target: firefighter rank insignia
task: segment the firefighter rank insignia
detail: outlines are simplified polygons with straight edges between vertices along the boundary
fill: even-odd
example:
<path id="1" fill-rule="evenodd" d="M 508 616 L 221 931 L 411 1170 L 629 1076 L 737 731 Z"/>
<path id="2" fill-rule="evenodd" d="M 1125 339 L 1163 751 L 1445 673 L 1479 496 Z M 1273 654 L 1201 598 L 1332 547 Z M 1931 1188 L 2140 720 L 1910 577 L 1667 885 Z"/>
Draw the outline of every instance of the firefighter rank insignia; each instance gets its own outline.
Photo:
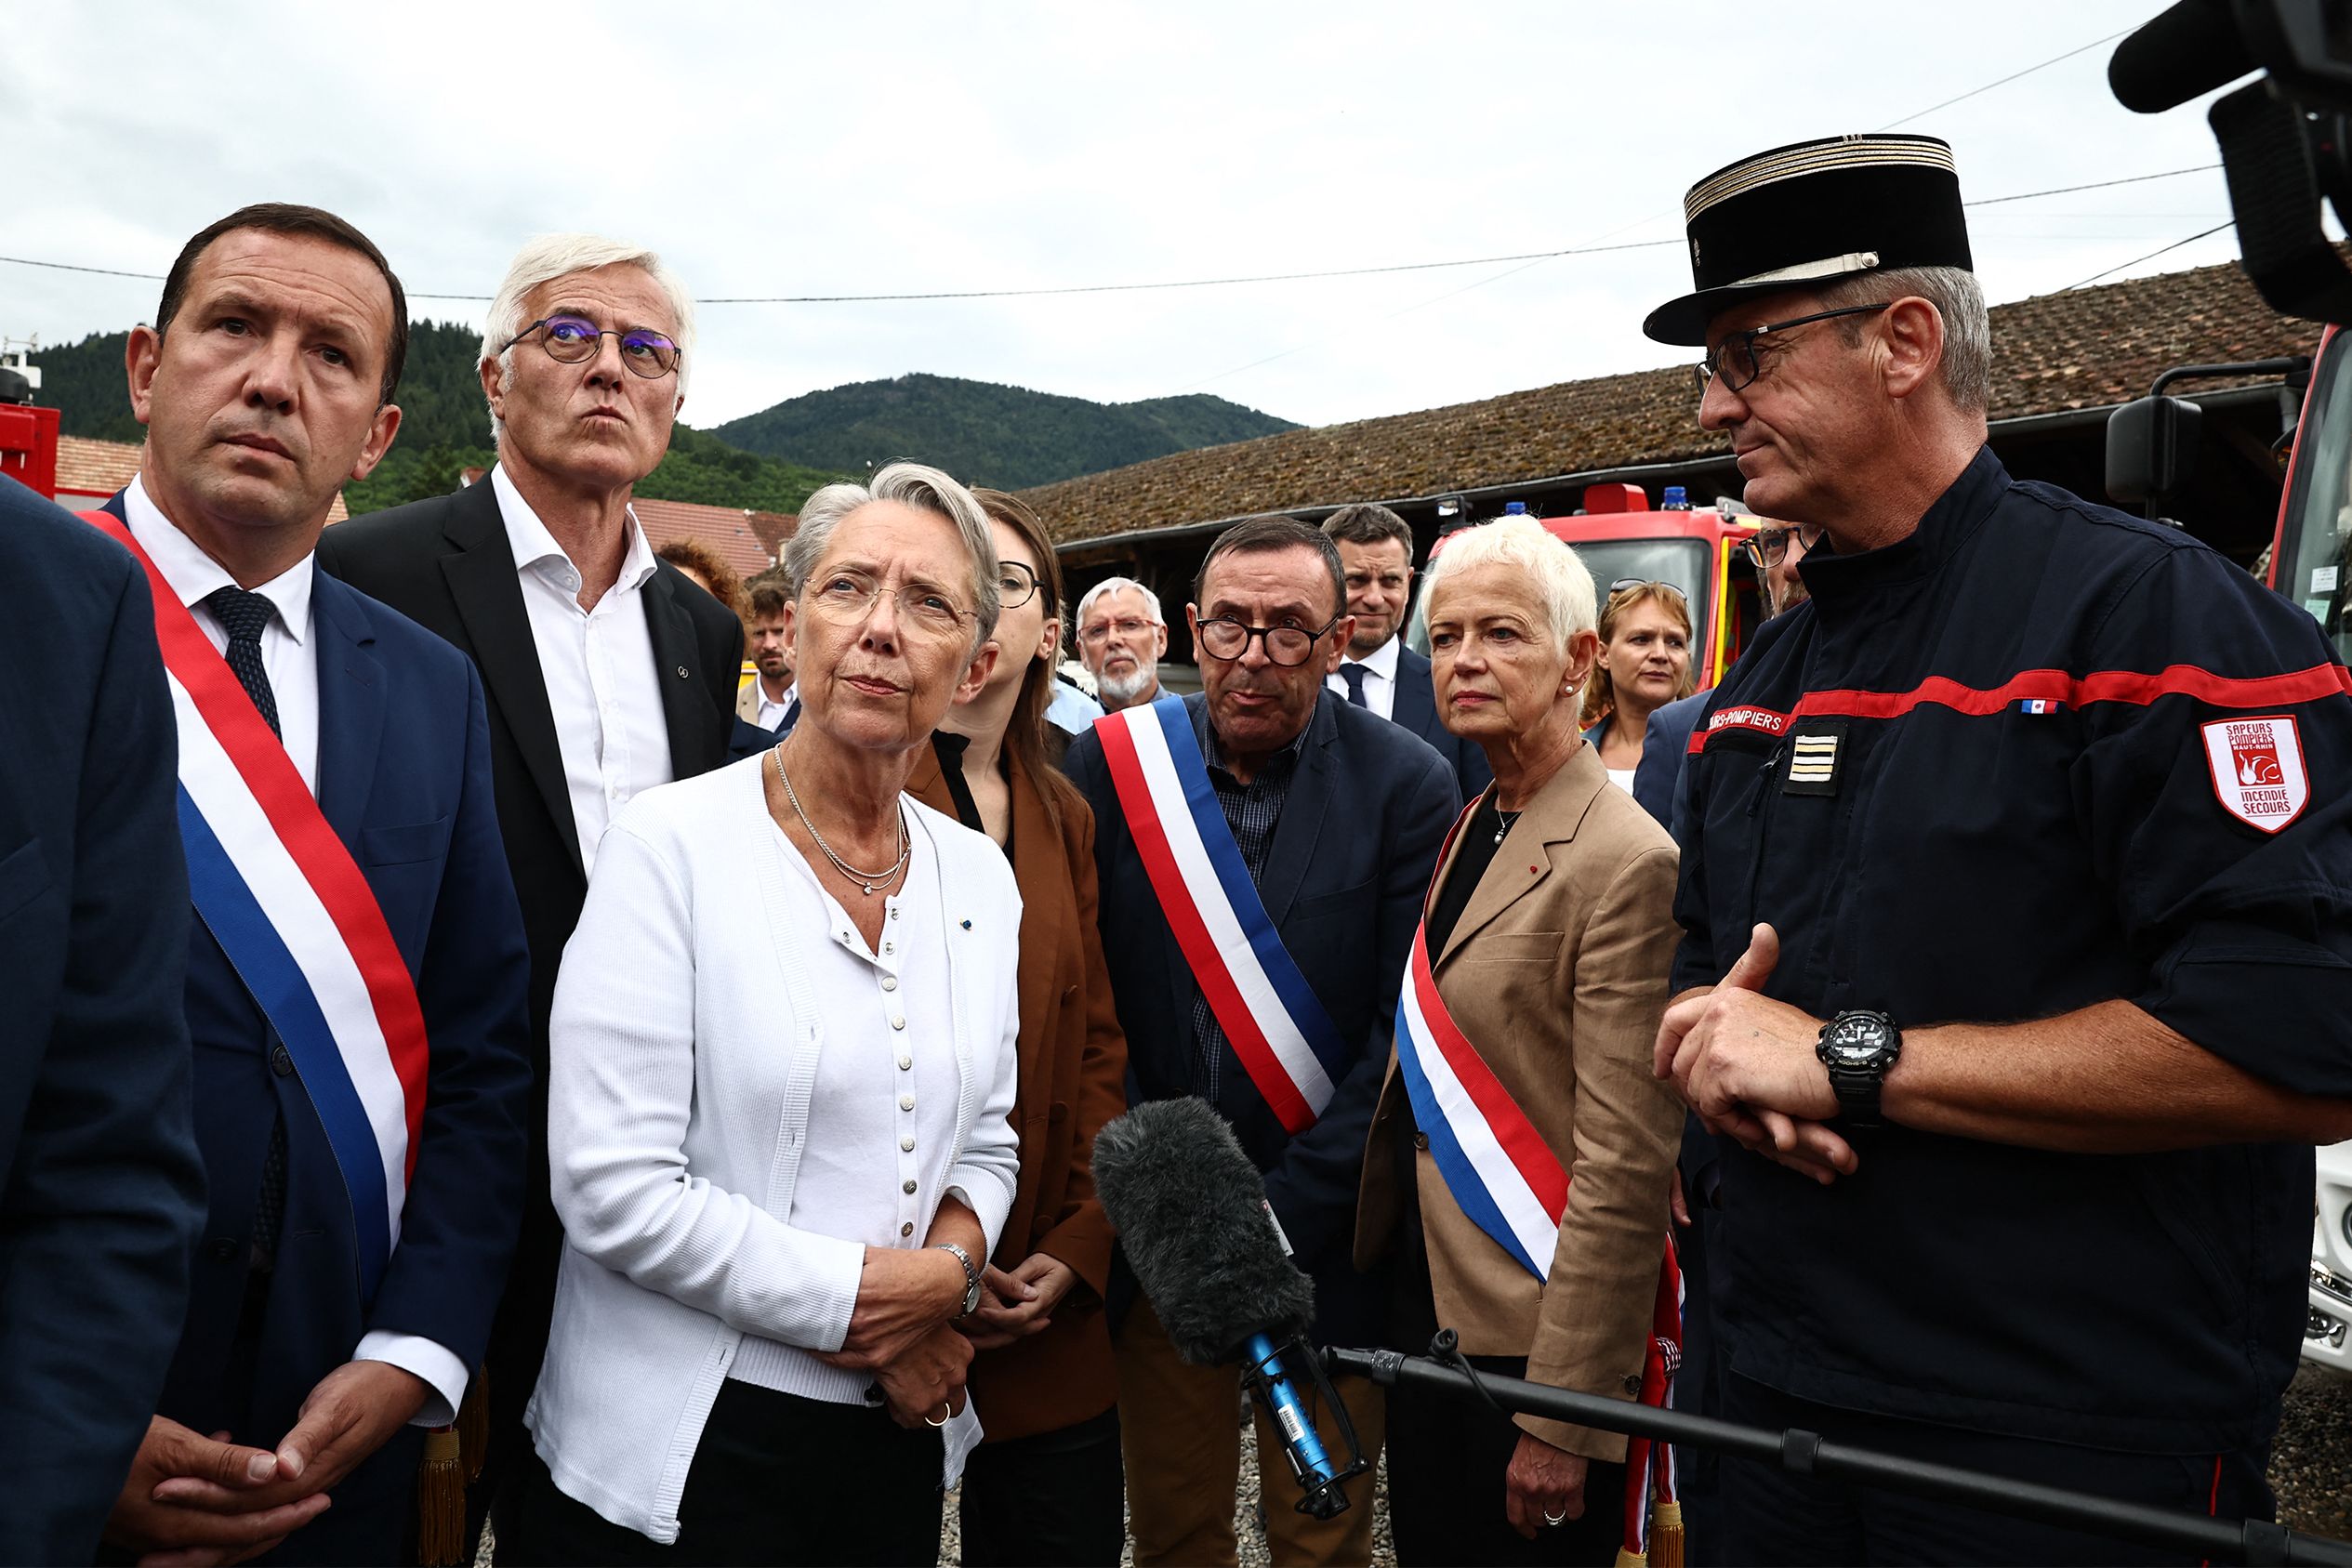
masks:
<path id="1" fill-rule="evenodd" d="M 1830 797 L 1835 795 L 1845 726 L 1842 720 L 1806 719 L 1791 736 L 1782 792 L 1787 795 Z"/>

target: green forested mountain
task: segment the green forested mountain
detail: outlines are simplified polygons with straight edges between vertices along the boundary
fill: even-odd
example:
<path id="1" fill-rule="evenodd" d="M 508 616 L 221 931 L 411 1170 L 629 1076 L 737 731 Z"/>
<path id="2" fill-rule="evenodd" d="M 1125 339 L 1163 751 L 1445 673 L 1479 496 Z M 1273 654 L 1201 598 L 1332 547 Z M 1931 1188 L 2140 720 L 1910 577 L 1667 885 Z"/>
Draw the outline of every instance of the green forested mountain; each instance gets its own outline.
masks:
<path id="1" fill-rule="evenodd" d="M 426 322 L 415 325 L 398 399 L 403 421 L 391 451 L 368 481 L 347 487 L 346 504 L 355 515 L 454 490 L 462 468 L 492 462 L 488 415 L 475 367 L 481 336 L 466 325 Z M 680 426 L 664 460 L 636 489 L 644 496 L 790 513 L 817 487 L 841 476 L 736 450 L 710 435 Z M 60 409 L 60 428 L 67 434 L 137 442 L 144 432 L 129 412 L 124 368 L 128 332 L 91 336 L 75 344 L 43 349 L 35 358 L 44 374 L 39 401 Z"/>
<path id="2" fill-rule="evenodd" d="M 1114 468 L 1176 452 L 1249 439 L 1296 428 L 1294 424 L 1204 393 L 1113 404 L 965 379 L 919 374 L 842 386 L 798 397 L 714 428 L 720 438 L 749 452 L 853 473 L 901 456 L 936 465 L 968 482 L 1016 489 Z"/>

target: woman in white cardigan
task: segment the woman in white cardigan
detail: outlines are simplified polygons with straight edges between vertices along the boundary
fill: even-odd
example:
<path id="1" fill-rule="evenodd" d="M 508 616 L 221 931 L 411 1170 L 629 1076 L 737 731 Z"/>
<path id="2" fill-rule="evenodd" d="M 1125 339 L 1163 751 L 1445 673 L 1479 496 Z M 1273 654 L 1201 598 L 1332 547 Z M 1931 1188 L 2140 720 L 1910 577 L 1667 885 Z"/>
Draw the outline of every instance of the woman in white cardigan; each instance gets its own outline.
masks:
<path id="1" fill-rule="evenodd" d="M 803 713 L 788 738 L 754 759 L 645 793 L 610 828 L 556 988 L 548 1128 L 554 1202 L 567 1232 L 549 1349 L 527 1416 L 539 1461 L 498 1524 L 500 1562 L 933 1562 L 944 1472 L 979 1435 L 963 1390 L 971 1342 L 949 1325 L 970 1307 L 1014 1192 L 1018 893 L 995 844 L 901 794 L 909 770 L 957 691 L 985 683 L 999 591 L 989 522 L 968 491 L 937 470 L 894 463 L 864 486 L 831 485 L 810 499 L 785 558 Z"/>

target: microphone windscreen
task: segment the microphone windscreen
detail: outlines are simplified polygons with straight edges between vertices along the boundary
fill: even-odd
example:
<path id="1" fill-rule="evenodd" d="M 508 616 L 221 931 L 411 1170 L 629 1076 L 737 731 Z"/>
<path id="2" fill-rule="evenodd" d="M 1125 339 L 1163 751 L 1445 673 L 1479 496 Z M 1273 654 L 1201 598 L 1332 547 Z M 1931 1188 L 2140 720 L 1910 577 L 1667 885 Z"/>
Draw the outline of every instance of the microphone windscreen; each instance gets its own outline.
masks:
<path id="1" fill-rule="evenodd" d="M 1246 1340 L 1260 1332 L 1279 1340 L 1306 1333 L 1313 1315 L 1313 1285 L 1286 1255 L 1265 1204 L 1262 1179 L 1219 1113 L 1202 1100 L 1179 1098 L 1139 1105 L 1100 1129 L 1092 1150 L 1094 1186 L 1137 1278 L 1181 1359 L 1202 1366 L 1235 1361 Z"/>
<path id="2" fill-rule="evenodd" d="M 2144 24 L 2119 45 L 2108 68 L 2111 90 L 2124 107 L 2142 113 L 2161 112 L 2234 80 L 2256 68 L 2226 0 L 2181 0 Z"/>

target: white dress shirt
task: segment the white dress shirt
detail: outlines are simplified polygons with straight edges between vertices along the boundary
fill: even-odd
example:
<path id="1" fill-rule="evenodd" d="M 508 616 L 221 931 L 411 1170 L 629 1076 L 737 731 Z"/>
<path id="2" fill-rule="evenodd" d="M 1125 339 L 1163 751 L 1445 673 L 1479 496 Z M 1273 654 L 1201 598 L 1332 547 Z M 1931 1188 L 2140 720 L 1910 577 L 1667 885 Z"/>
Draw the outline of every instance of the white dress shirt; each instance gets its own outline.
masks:
<path id="1" fill-rule="evenodd" d="M 284 573 L 253 589 L 270 600 L 275 612 L 260 636 L 263 662 L 278 714 L 283 743 L 305 784 L 317 796 L 320 695 L 316 651 L 311 645 L 314 557 L 307 555 Z M 231 574 L 161 513 L 135 476 L 124 494 L 129 533 L 217 651 L 226 652 L 228 633 L 202 600 L 221 586 L 239 586 Z M 363 1334 L 350 1359 L 386 1362 L 408 1371 L 429 1386 L 429 1396 L 411 1424 L 436 1428 L 455 1420 L 470 1372 L 460 1357 L 436 1342 L 418 1336 L 377 1331 Z"/>
<path id="2" fill-rule="evenodd" d="M 275 702 L 283 744 L 306 785 L 317 796 L 319 688 L 315 652 L 310 648 L 314 557 L 307 555 L 283 573 L 253 589 L 271 600 L 274 613 L 260 636 L 263 663 Z M 240 586 L 231 574 L 161 513 L 135 476 L 125 492 L 124 503 L 129 532 L 216 649 L 225 654 L 229 633 L 202 601 L 218 588 Z"/>
<path id="3" fill-rule="evenodd" d="M 797 698 L 797 681 L 788 684 L 781 697 L 772 700 L 767 696 L 764 678 L 756 678 L 759 682 L 758 716 L 756 722 L 759 728 L 773 731 L 782 723 Z"/>
<path id="4" fill-rule="evenodd" d="M 1364 682 L 1366 707 L 1382 718 L 1393 718 L 1397 668 L 1400 655 L 1401 637 L 1394 637 L 1364 660 L 1345 659 L 1344 664 L 1358 664 L 1368 672 Z M 1336 668 L 1327 679 L 1327 686 L 1345 700 L 1348 696 L 1348 685 Z"/>
<path id="5" fill-rule="evenodd" d="M 490 475 L 509 537 L 557 735 L 585 871 L 592 871 L 598 845 L 613 815 L 641 792 L 674 779 L 664 702 L 641 594 L 659 565 L 632 511 L 626 516 L 627 547 L 618 578 L 590 610 L 578 603 L 581 573 L 499 465 Z"/>
<path id="6" fill-rule="evenodd" d="M 661 1544 L 677 1539 L 677 1505 L 713 1402 L 729 1377 L 828 1402 L 860 1403 L 870 1377 L 828 1366 L 811 1354 L 841 1347 L 855 1302 L 865 1246 L 922 1247 L 943 1195 L 967 1203 L 993 1249 L 1014 1197 L 1019 1145 L 1009 1119 L 1017 1084 L 1019 890 L 996 844 L 908 797 L 905 804 L 913 849 L 905 887 L 889 904 L 879 949 L 870 949 L 767 812 L 763 754 L 647 793 L 614 823 L 558 979 L 550 1029 L 548 1136 L 554 1206 L 566 1232 L 547 1357 L 526 1416 L 537 1451 L 563 1493 Z M 968 1403 L 964 1441 L 979 1435 Z M 945 1432 L 952 1466 L 959 1433 Z"/>

